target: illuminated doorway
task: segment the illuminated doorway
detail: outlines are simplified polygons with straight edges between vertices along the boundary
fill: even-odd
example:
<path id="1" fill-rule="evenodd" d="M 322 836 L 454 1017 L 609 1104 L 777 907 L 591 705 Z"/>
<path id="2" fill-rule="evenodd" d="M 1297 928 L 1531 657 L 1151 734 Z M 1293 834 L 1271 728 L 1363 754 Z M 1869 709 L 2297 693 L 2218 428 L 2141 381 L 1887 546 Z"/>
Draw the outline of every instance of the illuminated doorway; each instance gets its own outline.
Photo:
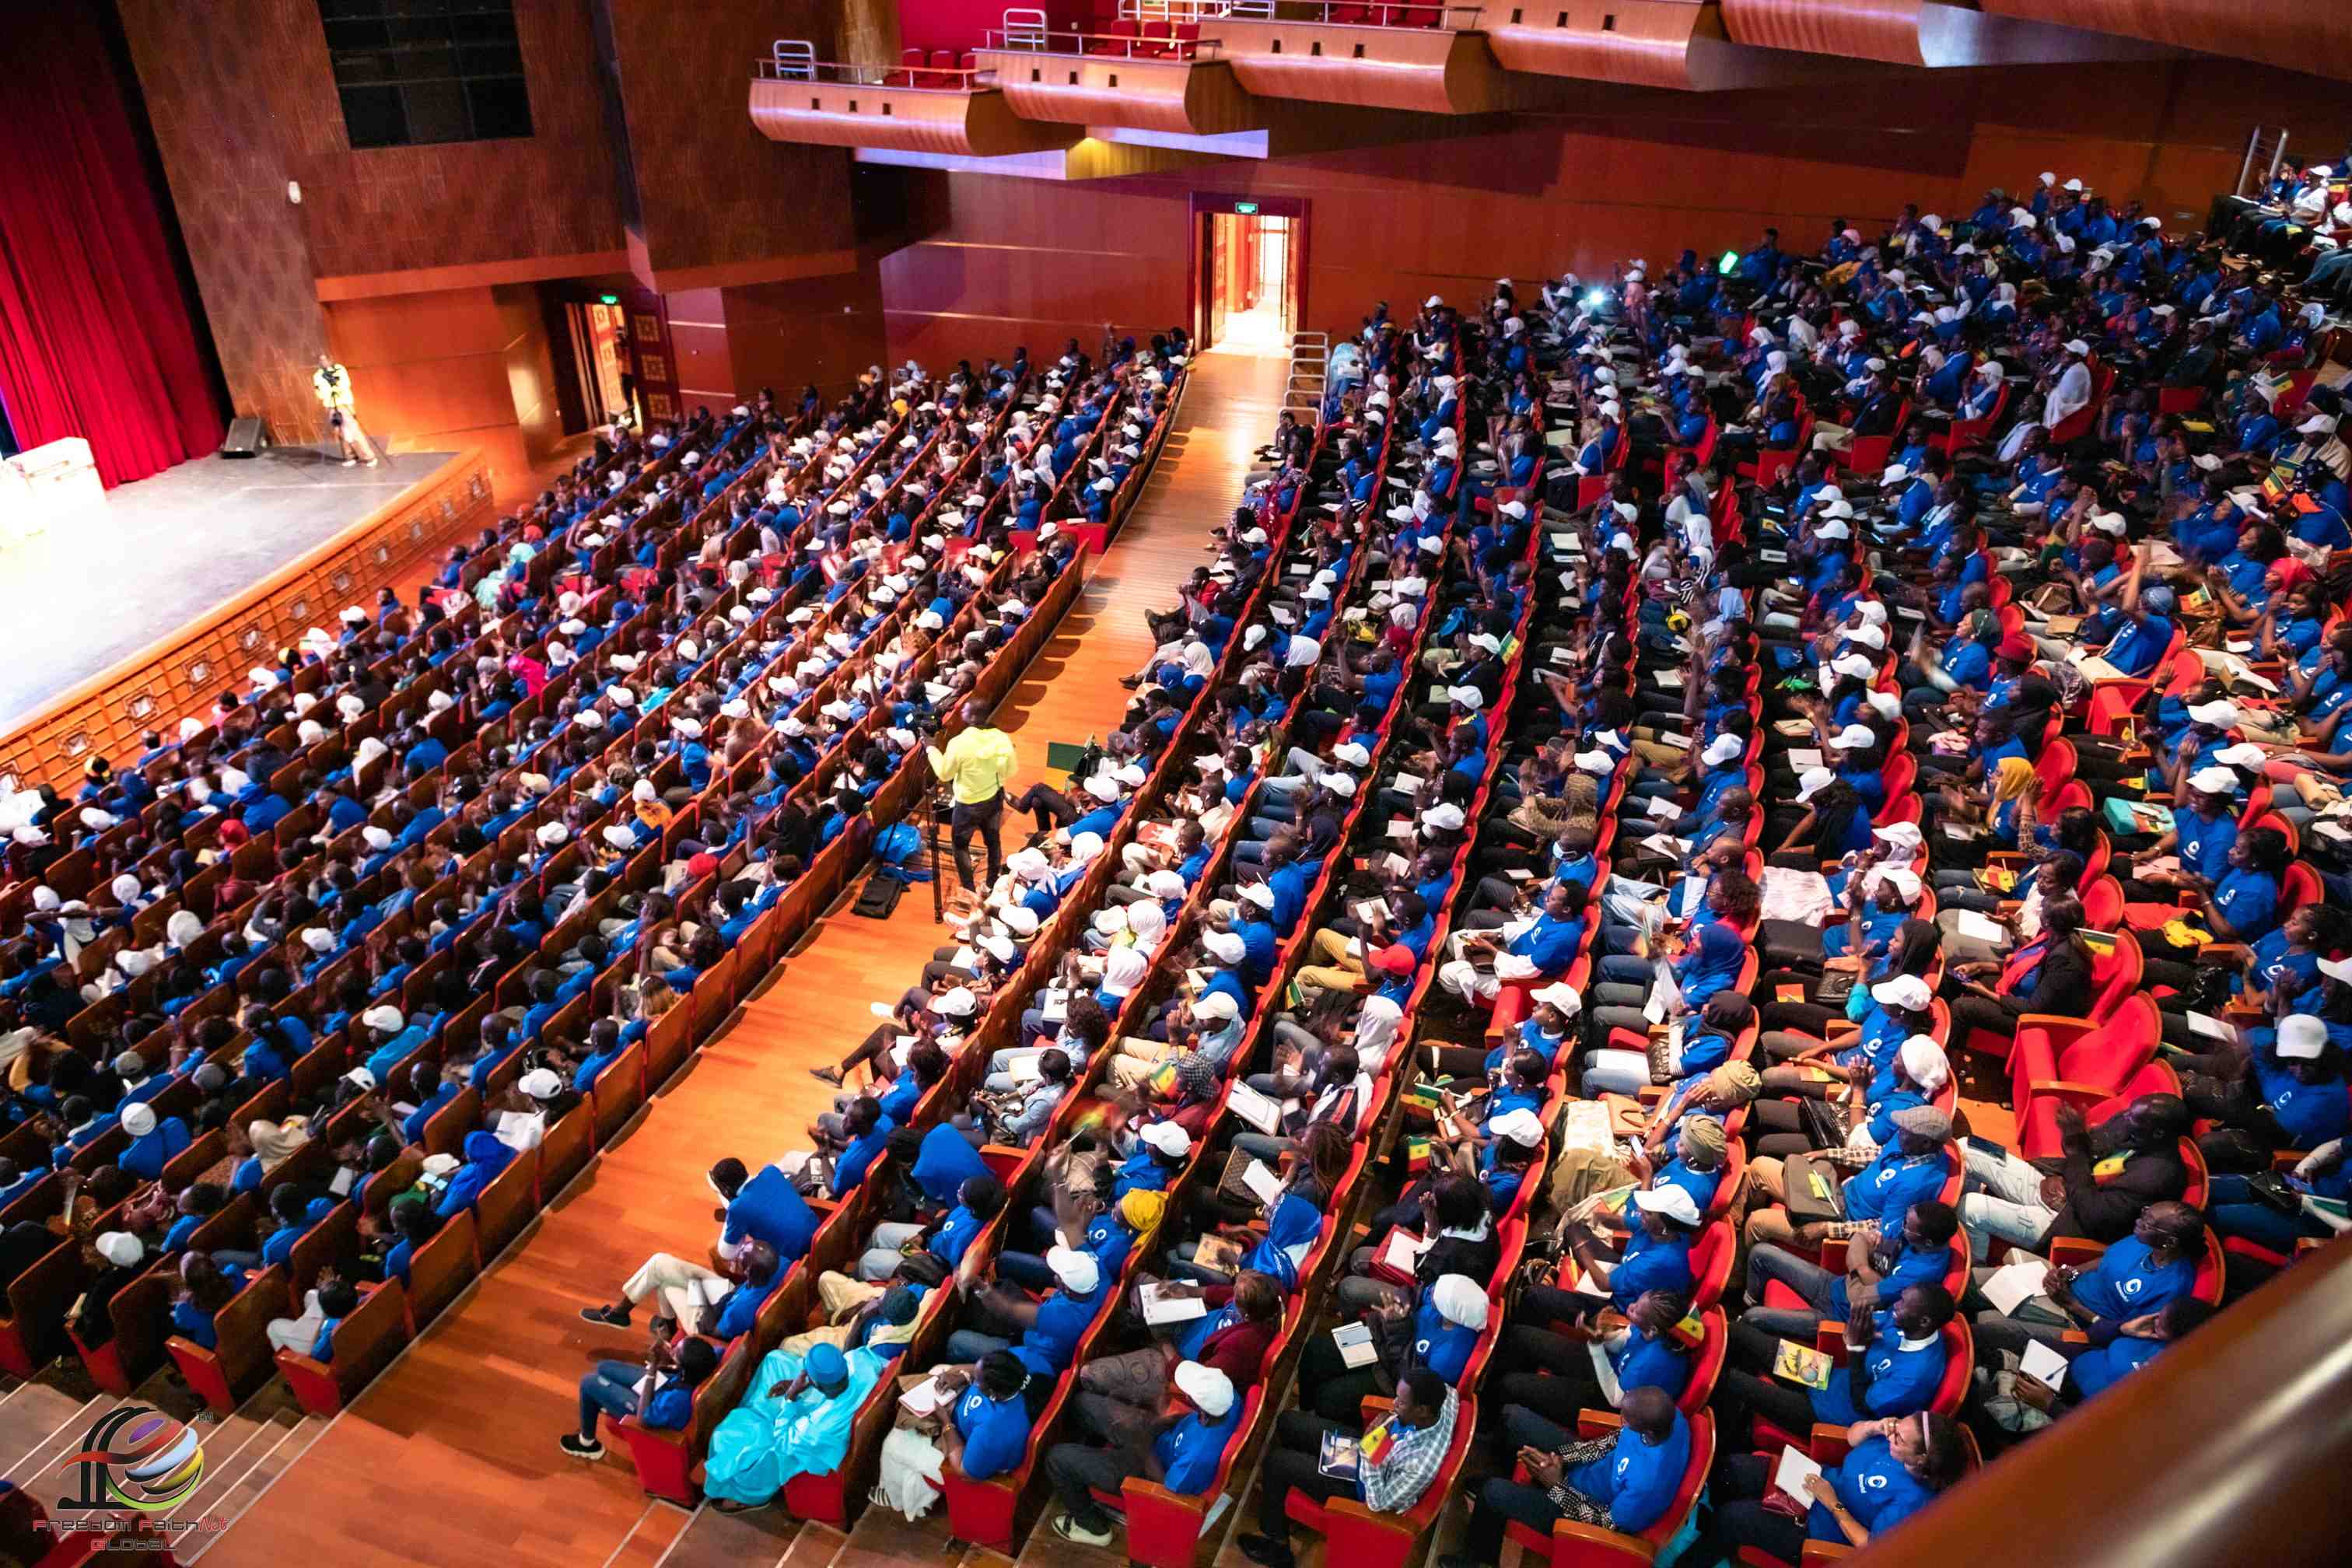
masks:
<path id="1" fill-rule="evenodd" d="M 1297 330 L 1299 259 L 1303 242 L 1304 218 L 1261 213 L 1253 209 L 1204 214 L 1207 230 L 1205 264 L 1202 268 L 1204 342 L 1211 351 L 1261 356 L 1286 356 L 1293 332 Z"/>

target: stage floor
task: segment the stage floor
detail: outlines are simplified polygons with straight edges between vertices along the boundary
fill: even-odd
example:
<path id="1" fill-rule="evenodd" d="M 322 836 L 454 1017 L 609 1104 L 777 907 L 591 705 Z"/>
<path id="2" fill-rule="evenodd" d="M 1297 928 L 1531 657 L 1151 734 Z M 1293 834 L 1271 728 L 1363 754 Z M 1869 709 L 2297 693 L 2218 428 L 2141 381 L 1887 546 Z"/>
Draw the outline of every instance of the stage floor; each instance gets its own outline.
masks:
<path id="1" fill-rule="evenodd" d="M 280 447 L 248 461 L 204 457 L 108 492 L 103 506 L 0 551 L 0 730 L 12 726 L 58 695 L 173 633 L 335 535 L 440 468 L 451 453 L 400 453 L 373 468 L 322 462 L 313 448 Z"/>

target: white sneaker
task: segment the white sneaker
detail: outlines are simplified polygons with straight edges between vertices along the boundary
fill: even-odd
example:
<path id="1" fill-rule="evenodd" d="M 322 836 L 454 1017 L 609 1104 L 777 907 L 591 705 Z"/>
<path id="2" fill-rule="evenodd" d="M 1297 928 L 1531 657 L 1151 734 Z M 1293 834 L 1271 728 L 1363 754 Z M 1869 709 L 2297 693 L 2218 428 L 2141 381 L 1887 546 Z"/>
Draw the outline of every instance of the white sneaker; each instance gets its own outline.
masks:
<path id="1" fill-rule="evenodd" d="M 347 458 L 341 460 L 341 466 L 350 467 L 357 465 L 357 459 Z"/>
<path id="2" fill-rule="evenodd" d="M 1062 1537 L 1076 1542 L 1098 1547 L 1108 1546 L 1117 1538 L 1113 1531 L 1097 1531 L 1088 1530 L 1078 1524 L 1073 1516 L 1066 1512 L 1056 1516 L 1054 1521 L 1054 1530 Z"/>

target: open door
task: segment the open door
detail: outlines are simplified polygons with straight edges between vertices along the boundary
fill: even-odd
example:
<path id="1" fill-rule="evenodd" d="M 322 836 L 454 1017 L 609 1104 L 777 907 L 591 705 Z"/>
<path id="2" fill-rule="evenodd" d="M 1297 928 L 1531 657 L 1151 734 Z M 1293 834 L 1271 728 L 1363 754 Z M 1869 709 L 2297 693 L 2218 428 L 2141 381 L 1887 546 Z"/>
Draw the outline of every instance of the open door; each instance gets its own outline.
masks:
<path id="1" fill-rule="evenodd" d="M 1206 216 L 1206 251 L 1201 273 L 1203 294 L 1202 305 L 1207 331 L 1202 346 L 1262 356 L 1286 355 L 1297 319 L 1298 257 L 1302 218 L 1251 213 L 1217 212 Z"/>

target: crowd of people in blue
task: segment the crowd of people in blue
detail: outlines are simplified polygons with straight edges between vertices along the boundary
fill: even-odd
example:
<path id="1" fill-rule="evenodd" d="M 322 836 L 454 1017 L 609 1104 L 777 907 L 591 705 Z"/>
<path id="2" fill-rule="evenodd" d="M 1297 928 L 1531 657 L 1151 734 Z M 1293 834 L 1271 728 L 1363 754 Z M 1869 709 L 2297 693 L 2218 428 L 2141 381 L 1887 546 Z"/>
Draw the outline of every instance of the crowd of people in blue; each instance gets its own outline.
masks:
<path id="1" fill-rule="evenodd" d="M 708 1263 L 661 1253 L 583 1317 L 615 1329 L 651 1310 L 655 1349 L 584 1378 L 568 1454 L 598 1458 L 600 1415 L 707 1435 L 705 1493 L 726 1510 L 789 1505 L 795 1481 L 856 1473 L 870 1502 L 1009 1550 L 1022 1508 L 1074 1543 L 1160 1550 L 1163 1495 L 1248 1497 L 1239 1550 L 1284 1568 L 1303 1528 L 1397 1562 L 1461 1494 L 1459 1564 L 1591 1527 L 1700 1562 L 1866 1542 L 2147 1363 L 2345 1224 L 2352 1000 L 2342 707 L 2352 695 L 2352 633 L 2334 613 L 2352 467 L 2324 302 L 2326 256 L 2288 243 L 2345 198 L 2326 167 L 2294 171 L 2225 233 L 2189 234 L 2052 171 L 1953 216 L 1917 211 L 1750 248 L 1367 315 L 1314 421 L 1284 415 L 1244 499 L 1154 633 L 1127 720 L 1060 789 L 1020 795 L 1035 833 L 970 889 L 954 933 L 829 1079 L 843 1093 L 792 1155 L 709 1169 L 722 1219 Z M 20 795 L 8 871 L 26 889 L 0 966 L 17 1160 L 0 1173 L 0 1278 L 87 1247 L 76 1341 L 103 1342 L 111 1295 L 165 1257 L 184 1336 L 343 1203 L 369 1208 L 355 1284 L 327 1269 L 269 1334 L 325 1360 L 337 1321 L 656 1024 L 896 772 L 1068 562 L 1044 497 L 1118 495 L 1190 347 L 1178 334 L 1091 364 L 877 378 L 845 407 L 745 408 L 594 463 L 425 593 L 288 650 L 192 730 L 63 794 Z M 481 1124 L 412 1167 L 437 1111 L 473 1089 Z M 798 1277 L 813 1310 L 766 1338 L 759 1308 Z M 324 1181 L 270 1179 L 334 1129 Z M 350 1068 L 305 1085 L 297 1066 L 341 1038 Z M 250 1194 L 240 1246 L 194 1244 Z M 816 1268 L 825 1224 L 849 1212 L 863 1228 Z M 448 1034 L 487 979 L 509 1005 Z M 723 1401 L 717 1369 L 758 1355 Z"/>

